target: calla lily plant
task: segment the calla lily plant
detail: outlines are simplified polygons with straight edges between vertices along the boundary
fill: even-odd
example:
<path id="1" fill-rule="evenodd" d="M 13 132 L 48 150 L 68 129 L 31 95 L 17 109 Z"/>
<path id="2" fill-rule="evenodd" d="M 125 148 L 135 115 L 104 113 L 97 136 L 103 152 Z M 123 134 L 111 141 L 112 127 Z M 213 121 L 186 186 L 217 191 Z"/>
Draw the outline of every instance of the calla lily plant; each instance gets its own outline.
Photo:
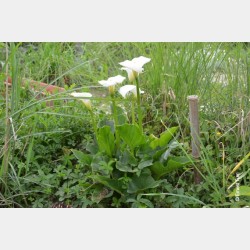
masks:
<path id="1" fill-rule="evenodd" d="M 144 134 L 142 126 L 142 114 L 140 101 L 141 97 L 140 95 L 144 93 L 139 87 L 139 74 L 143 73 L 145 64 L 152 60 L 143 56 L 119 63 L 122 67 L 121 69 L 126 71 L 130 82 L 135 81 L 135 84 L 130 84 L 120 87 L 119 94 L 124 98 L 129 98 L 130 109 L 132 117 L 132 124 L 127 123 L 127 117 L 123 119 L 123 113 L 118 116 L 115 94 L 115 86 L 122 83 L 126 78 L 120 75 L 108 78 L 107 80 L 100 80 L 99 83 L 104 87 L 108 88 L 112 103 L 113 111 L 113 123 L 104 119 L 104 126 L 100 121 L 98 129 L 96 120 L 92 109 L 90 100 L 92 96 L 90 93 L 71 93 L 72 96 L 81 100 L 88 109 L 91 115 L 96 138 L 95 142 L 88 145 L 87 153 L 76 150 L 72 151 L 81 164 L 83 163 L 91 169 L 90 177 L 93 183 L 89 188 L 94 188 L 93 194 L 99 194 L 103 190 L 99 189 L 104 187 L 112 192 L 108 195 L 112 196 L 113 191 L 121 195 L 121 200 L 127 201 L 133 199 L 142 193 L 157 187 L 163 183 L 162 178 L 169 173 L 176 170 L 190 163 L 189 157 L 174 157 L 170 151 L 180 145 L 175 142 L 175 135 L 179 127 L 172 127 L 161 133 L 160 137 Z M 138 120 L 138 124 L 136 124 L 135 117 L 135 104 L 137 104 Z"/>

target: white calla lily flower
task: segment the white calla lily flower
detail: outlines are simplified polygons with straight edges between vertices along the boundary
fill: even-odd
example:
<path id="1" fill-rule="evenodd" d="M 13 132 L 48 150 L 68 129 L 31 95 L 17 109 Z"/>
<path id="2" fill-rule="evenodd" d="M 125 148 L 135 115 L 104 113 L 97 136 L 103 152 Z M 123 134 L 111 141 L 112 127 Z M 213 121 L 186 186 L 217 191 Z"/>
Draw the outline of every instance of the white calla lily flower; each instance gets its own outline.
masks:
<path id="1" fill-rule="evenodd" d="M 120 75 L 116 75 L 118 76 L 108 78 L 108 80 L 116 82 L 118 84 L 122 83 L 126 78 Z"/>
<path id="2" fill-rule="evenodd" d="M 115 90 L 115 85 L 117 84 L 121 84 L 126 78 L 120 75 L 116 75 L 118 76 L 108 78 L 107 80 L 103 80 L 99 81 L 100 84 L 105 87 L 108 87 L 109 89 L 110 94 L 113 95 Z"/>
<path id="3" fill-rule="evenodd" d="M 119 90 L 119 92 L 125 99 L 129 94 L 133 94 L 137 99 L 137 90 L 135 85 L 126 85 L 122 86 Z M 141 90 L 140 91 L 141 94 L 145 92 Z"/>
<path id="4" fill-rule="evenodd" d="M 114 85 L 118 84 L 122 83 L 125 79 L 126 78 L 120 75 L 116 75 L 118 76 L 108 78 L 107 80 L 103 80 L 99 81 L 100 84 L 105 87 L 116 86 Z"/>
<path id="5" fill-rule="evenodd" d="M 151 61 L 151 59 L 143 56 L 142 56 L 132 59 L 132 62 L 136 64 L 141 67 L 145 66 L 143 65 Z"/>
<path id="6" fill-rule="evenodd" d="M 144 67 L 143 69 L 144 64 L 145 64 L 151 61 L 151 59 L 149 58 L 143 57 L 145 56 L 142 56 L 135 58 L 130 61 L 128 60 L 118 63 L 122 66 L 124 66 L 120 69 L 127 71 L 129 80 L 132 81 L 141 73 L 144 71 Z"/>
<path id="7" fill-rule="evenodd" d="M 86 107 L 90 110 L 92 109 L 91 105 L 91 101 L 87 98 L 91 98 L 92 96 L 92 94 L 87 92 L 83 92 L 79 93 L 75 92 L 72 92 L 70 95 L 77 98 L 81 98 L 80 100 L 83 102 Z"/>
<path id="8" fill-rule="evenodd" d="M 87 92 L 83 92 L 79 93 L 75 92 L 72 92 L 70 95 L 74 97 L 83 98 L 88 98 L 92 97 L 92 94 Z"/>

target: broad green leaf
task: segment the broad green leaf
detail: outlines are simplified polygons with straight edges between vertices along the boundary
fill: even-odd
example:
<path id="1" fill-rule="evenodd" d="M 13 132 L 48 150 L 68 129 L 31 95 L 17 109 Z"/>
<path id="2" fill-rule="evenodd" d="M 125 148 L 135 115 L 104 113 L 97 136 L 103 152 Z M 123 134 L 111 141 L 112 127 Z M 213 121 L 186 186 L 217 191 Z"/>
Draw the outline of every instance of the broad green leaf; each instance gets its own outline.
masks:
<path id="1" fill-rule="evenodd" d="M 151 172 L 152 170 L 153 176 L 157 179 L 158 179 L 162 176 L 167 173 L 167 170 L 161 162 L 158 161 L 154 163 L 153 166 L 150 167 Z"/>
<path id="2" fill-rule="evenodd" d="M 178 129 L 178 127 L 173 127 L 171 128 L 170 128 L 162 133 L 161 132 L 160 138 L 158 138 L 152 135 L 149 137 L 153 140 L 150 143 L 151 148 L 154 149 L 158 147 L 165 147 L 173 137 L 173 136 L 176 132 Z"/>
<path id="3" fill-rule="evenodd" d="M 124 150 L 126 151 L 123 151 L 121 156 L 119 157 L 119 161 L 116 162 L 116 168 L 121 171 L 124 172 L 137 172 L 138 170 L 139 169 L 135 168 L 138 164 L 137 160 L 128 150 Z"/>
<path id="4" fill-rule="evenodd" d="M 165 166 L 160 162 L 159 161 L 154 163 L 152 167 L 150 167 L 151 171 L 153 172 L 153 176 L 157 179 L 158 179 L 169 173 L 174 171 L 190 163 L 190 160 L 186 157 L 169 157 L 169 159 L 167 162 L 166 166 Z"/>
<path id="5" fill-rule="evenodd" d="M 171 171 L 171 172 L 179 168 L 191 163 L 190 159 L 184 156 L 179 156 L 177 157 L 169 157 L 169 161 L 168 159 L 166 167 Z"/>
<path id="6" fill-rule="evenodd" d="M 71 150 L 76 158 L 77 158 L 79 162 L 85 165 L 90 165 L 92 160 L 92 156 L 88 154 L 86 154 L 78 150 L 71 149 Z"/>
<path id="7" fill-rule="evenodd" d="M 98 133 L 97 139 L 98 137 L 98 143 L 100 151 L 105 152 L 108 156 L 112 157 L 113 153 L 114 153 L 115 145 L 115 140 L 114 135 L 111 131 L 111 129 L 109 126 L 106 126 L 99 128 Z"/>
<path id="8" fill-rule="evenodd" d="M 117 128 L 118 132 L 122 140 L 132 149 L 133 149 L 138 146 L 143 144 L 146 142 L 145 138 L 143 134 L 140 130 L 138 126 L 133 124 L 125 124 L 117 126 Z"/>
<path id="9" fill-rule="evenodd" d="M 137 151 L 136 154 L 136 156 L 142 159 L 144 158 L 153 156 L 155 151 L 153 150 L 152 149 L 149 144 L 148 141 L 147 143 L 140 145 L 140 146 Z"/>
<path id="10" fill-rule="evenodd" d="M 105 126 L 109 126 L 110 127 L 112 132 L 114 133 L 115 129 L 114 131 L 114 121 L 113 120 L 109 120 L 106 118 L 102 119 L 104 120 L 99 121 L 98 126 L 100 128 Z"/>
<path id="11" fill-rule="evenodd" d="M 149 170 L 149 173 L 143 173 L 138 177 L 139 176 L 134 176 L 129 183 L 127 192 L 130 193 L 135 193 L 148 189 L 157 187 L 160 183 L 159 181 L 155 181 L 153 177 L 151 175 Z"/>
<path id="12" fill-rule="evenodd" d="M 121 182 L 117 180 L 110 179 L 109 177 L 100 176 L 98 175 L 94 175 L 96 176 L 92 176 L 92 179 L 115 191 L 120 194 L 123 195 L 124 189 L 123 191 L 122 184 L 123 186 L 122 182 Z"/>
<path id="13" fill-rule="evenodd" d="M 118 161 L 116 164 L 116 168 L 121 171 L 124 172 L 132 172 L 130 173 L 136 172 L 139 170 L 135 168 L 132 168 L 132 166 L 123 164 L 122 163 Z"/>
<path id="14" fill-rule="evenodd" d="M 237 193 L 237 196 L 250 196 L 250 187 L 246 186 L 241 186 L 237 189 L 236 187 L 233 192 L 228 195 L 228 197 L 232 197 L 236 196 Z"/>
<path id="15" fill-rule="evenodd" d="M 132 155 L 130 151 L 126 150 L 125 150 L 121 153 L 123 154 L 119 157 L 119 161 L 123 164 L 125 165 L 128 164 L 133 166 L 137 166 L 138 164 L 138 160 Z"/>
<path id="16" fill-rule="evenodd" d="M 153 163 L 153 159 L 149 159 L 151 160 L 144 160 L 139 163 L 138 168 L 138 169 L 142 170 L 142 169 L 152 165 Z"/>

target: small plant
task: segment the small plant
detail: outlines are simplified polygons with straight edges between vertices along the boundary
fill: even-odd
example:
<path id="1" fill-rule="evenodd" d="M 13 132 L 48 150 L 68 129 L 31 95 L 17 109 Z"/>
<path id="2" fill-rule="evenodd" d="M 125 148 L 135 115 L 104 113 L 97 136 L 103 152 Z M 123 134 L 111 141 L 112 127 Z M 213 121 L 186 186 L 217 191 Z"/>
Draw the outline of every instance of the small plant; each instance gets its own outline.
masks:
<path id="1" fill-rule="evenodd" d="M 132 123 L 128 123 L 128 119 L 125 118 L 122 122 L 118 118 L 117 107 L 120 111 L 119 115 L 126 117 L 126 113 L 116 104 L 115 89 L 115 84 L 121 84 L 125 78 L 121 76 L 112 77 L 105 81 L 99 81 L 103 86 L 108 87 L 111 98 L 113 114 L 113 120 L 108 122 L 104 125 L 95 128 L 95 141 L 91 143 L 85 148 L 86 152 L 72 149 L 73 153 L 80 163 L 87 167 L 92 171 L 89 177 L 93 182 L 93 193 L 103 192 L 103 190 L 111 190 L 115 199 L 117 204 L 117 196 L 120 196 L 120 202 L 124 203 L 128 203 L 132 202 L 133 206 L 153 206 L 150 202 L 143 198 L 137 199 L 137 195 L 160 186 L 165 176 L 170 173 L 190 163 L 189 158 L 181 156 L 174 156 L 172 153 L 174 149 L 179 147 L 179 143 L 176 141 L 175 136 L 178 130 L 178 127 L 167 128 L 158 138 L 152 134 L 148 135 L 143 132 L 141 107 L 140 94 L 144 92 L 139 89 L 139 83 L 138 76 L 143 70 L 142 66 L 151 60 L 144 57 L 140 57 L 120 64 L 126 67 L 130 81 L 135 81 L 137 85 L 124 85 L 119 89 L 119 93 L 125 98 L 130 98 L 131 103 Z M 135 112 L 135 101 L 137 105 L 138 118 L 136 123 Z M 94 114 L 93 110 L 89 108 L 89 101 L 87 107 L 93 116 Z M 80 93 L 73 95 L 77 96 L 88 97 Z M 104 195 L 103 198 L 111 196 Z M 99 203 L 101 199 L 97 199 Z M 98 123 L 103 124 L 103 122 Z"/>

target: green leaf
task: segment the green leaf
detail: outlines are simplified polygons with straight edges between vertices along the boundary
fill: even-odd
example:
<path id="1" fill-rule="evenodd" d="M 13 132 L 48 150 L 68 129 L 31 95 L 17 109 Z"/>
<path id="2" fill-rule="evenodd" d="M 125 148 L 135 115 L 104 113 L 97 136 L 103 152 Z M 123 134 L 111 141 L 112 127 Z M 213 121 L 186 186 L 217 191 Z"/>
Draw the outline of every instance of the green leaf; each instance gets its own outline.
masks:
<path id="1" fill-rule="evenodd" d="M 93 180 L 102 184 L 105 186 L 106 186 L 120 194 L 123 195 L 124 189 L 123 191 L 122 184 L 123 186 L 122 182 L 118 181 L 119 180 L 114 180 L 107 177 L 96 175 L 94 176 L 92 176 L 92 178 Z"/>
<path id="2" fill-rule="evenodd" d="M 154 153 L 153 158 L 154 161 L 156 161 L 160 160 L 161 156 L 166 152 L 166 147 L 162 149 L 156 151 L 156 153 Z"/>
<path id="3" fill-rule="evenodd" d="M 138 170 L 138 169 L 134 167 L 138 165 L 137 159 L 127 150 L 126 149 L 120 157 L 119 156 L 119 161 L 116 162 L 116 168 L 121 171 L 124 172 L 137 172 Z"/>
<path id="4" fill-rule="evenodd" d="M 145 138 L 143 134 L 140 130 L 138 126 L 133 124 L 123 124 L 116 127 L 121 138 L 132 150 L 136 147 L 145 143 L 146 142 Z"/>
<path id="5" fill-rule="evenodd" d="M 142 170 L 142 169 L 152 165 L 153 163 L 153 159 L 149 159 L 151 160 L 144 160 L 139 163 L 138 168 L 138 169 Z"/>
<path id="6" fill-rule="evenodd" d="M 170 128 L 162 133 L 161 132 L 160 138 L 158 138 L 152 135 L 150 136 L 152 140 L 153 139 L 150 143 L 151 148 L 154 149 L 158 147 L 165 147 L 173 137 L 173 136 L 176 132 L 178 129 L 178 127 L 173 127 L 171 128 Z"/>
<path id="7" fill-rule="evenodd" d="M 157 179 L 158 179 L 162 176 L 167 173 L 167 170 L 162 163 L 158 161 L 159 162 L 155 162 L 153 165 L 153 166 L 150 167 L 151 172 L 152 170 L 153 176 Z"/>
<path id="8" fill-rule="evenodd" d="M 157 187 L 160 183 L 159 181 L 155 181 L 153 177 L 151 175 L 150 171 L 143 173 L 138 177 L 139 176 L 134 176 L 129 183 L 127 192 L 130 193 L 135 193 L 148 189 Z"/>
<path id="9" fill-rule="evenodd" d="M 169 173 L 174 171 L 190 163 L 190 160 L 186 157 L 169 157 L 169 159 L 167 162 L 166 166 L 165 166 L 160 162 L 159 161 L 154 163 L 152 167 L 150 167 L 151 171 L 153 172 L 153 176 L 157 179 L 158 179 Z"/>
<path id="10" fill-rule="evenodd" d="M 105 152 L 108 156 L 112 157 L 113 153 L 114 153 L 115 145 L 115 140 L 114 135 L 111 131 L 111 129 L 109 126 L 106 126 L 99 128 L 98 133 L 97 139 L 98 137 L 98 143 L 100 151 Z"/>
<path id="11" fill-rule="evenodd" d="M 147 143 L 140 145 L 140 146 L 137 151 L 136 154 L 136 156 L 142 159 L 144 158 L 153 156 L 155 152 L 150 146 L 148 142 Z"/>
<path id="12" fill-rule="evenodd" d="M 136 158 L 132 155 L 130 151 L 126 150 L 125 150 L 121 153 L 123 154 L 119 157 L 119 161 L 123 164 L 128 164 L 133 166 L 137 166 L 138 164 L 138 162 Z"/>
<path id="13" fill-rule="evenodd" d="M 169 160 L 167 162 L 167 166 L 166 166 L 172 173 L 172 171 L 184 166 L 191 163 L 190 159 L 184 156 L 180 156 L 176 157 L 169 157 Z"/>
<path id="14" fill-rule="evenodd" d="M 121 162 L 117 162 L 116 164 L 116 168 L 122 172 L 129 172 L 133 173 L 138 171 L 138 169 L 134 168 L 130 167 L 132 166 L 122 164 Z"/>
<path id="15" fill-rule="evenodd" d="M 78 150 L 71 149 L 72 152 L 77 159 L 78 159 L 79 163 L 81 163 L 85 165 L 90 165 L 92 160 L 92 156 L 88 154 L 86 154 Z"/>
<path id="16" fill-rule="evenodd" d="M 99 128 L 106 126 L 109 126 L 110 127 L 112 132 L 114 133 L 115 129 L 114 131 L 114 121 L 113 120 L 109 120 L 106 118 L 102 119 L 104 120 L 99 121 L 98 125 L 98 129 Z"/>
<path id="17" fill-rule="evenodd" d="M 250 187 L 246 186 L 241 186 L 237 189 L 236 187 L 233 192 L 228 195 L 228 197 L 232 197 L 236 196 L 237 193 L 237 196 L 250 196 Z"/>

